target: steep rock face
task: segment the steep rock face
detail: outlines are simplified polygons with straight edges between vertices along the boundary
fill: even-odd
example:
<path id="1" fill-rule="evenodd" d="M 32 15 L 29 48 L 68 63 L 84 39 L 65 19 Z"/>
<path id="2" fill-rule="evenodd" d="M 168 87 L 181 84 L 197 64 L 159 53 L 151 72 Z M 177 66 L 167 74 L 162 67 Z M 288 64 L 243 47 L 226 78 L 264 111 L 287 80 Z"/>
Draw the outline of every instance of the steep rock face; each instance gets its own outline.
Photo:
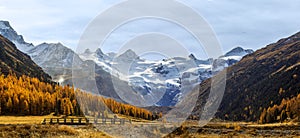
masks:
<path id="1" fill-rule="evenodd" d="M 16 31 L 11 27 L 8 21 L 1 21 L 0 19 L 0 34 L 11 41 L 16 45 L 19 50 L 25 53 L 29 50 L 33 48 L 34 47 L 33 44 L 32 44 L 25 42 L 22 35 L 18 35 Z"/>
<path id="2" fill-rule="evenodd" d="M 26 75 L 31 77 L 35 77 L 41 80 L 42 81 L 49 82 L 51 81 L 51 77 L 47 74 L 37 65 L 33 62 L 29 56 L 23 53 L 17 49 L 17 48 L 12 42 L 0 35 L 0 72 L 6 75 L 10 73 L 14 73 L 18 76 L 22 75 Z"/>
<path id="3" fill-rule="evenodd" d="M 275 104 L 279 104 L 283 98 L 289 98 L 295 96 L 299 93 L 300 83 L 299 77 L 300 67 L 300 31 L 298 33 L 288 38 L 282 39 L 277 42 L 246 56 L 240 61 L 227 69 L 227 74 L 226 87 L 223 99 L 218 111 L 216 117 L 223 119 L 239 121 L 257 121 L 262 110 L 263 109 Z M 203 106 L 210 91 L 211 79 L 209 79 L 200 84 L 200 94 L 198 102 L 193 114 L 196 115 L 202 112 Z"/>

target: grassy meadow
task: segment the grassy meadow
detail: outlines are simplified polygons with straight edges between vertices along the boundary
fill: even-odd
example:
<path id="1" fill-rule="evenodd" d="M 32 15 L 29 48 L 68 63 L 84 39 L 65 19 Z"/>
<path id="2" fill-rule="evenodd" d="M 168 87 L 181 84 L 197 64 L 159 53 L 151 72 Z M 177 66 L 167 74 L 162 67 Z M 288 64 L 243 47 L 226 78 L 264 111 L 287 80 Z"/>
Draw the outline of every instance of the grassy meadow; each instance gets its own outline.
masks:
<path id="1" fill-rule="evenodd" d="M 300 137 L 300 128 L 298 123 L 283 123 L 263 124 L 243 122 L 231 122 L 213 121 L 203 127 L 199 127 L 197 121 L 187 121 L 182 124 L 182 126 L 174 130 L 171 134 L 165 135 L 163 133 L 163 126 L 167 126 L 168 124 L 161 121 L 150 122 L 146 120 L 120 115 L 118 115 L 118 118 L 122 118 L 131 119 L 134 123 L 131 125 L 127 125 L 123 126 L 106 124 L 108 125 L 100 125 L 100 127 L 96 127 L 92 125 L 80 126 L 52 125 L 42 125 L 41 123 L 44 118 L 54 118 L 58 116 L 49 115 L 45 116 L 0 116 L 0 137 L 3 138 L 63 138 L 104 138 L 117 137 L 140 136 L 138 133 L 144 133 L 140 131 L 136 131 L 136 134 L 132 134 L 128 135 L 125 131 L 129 129 L 137 129 L 145 127 L 153 127 L 147 133 L 152 133 L 159 137 L 164 136 L 167 138 L 172 138 L 176 137 L 181 138 L 228 138 L 234 137 L 238 138 L 243 137 L 247 138 L 258 137 L 258 138 L 269 137 L 277 138 L 278 137 Z M 116 132 L 110 135 L 105 133 L 103 133 L 113 129 L 119 129 L 120 128 L 120 132 Z"/>

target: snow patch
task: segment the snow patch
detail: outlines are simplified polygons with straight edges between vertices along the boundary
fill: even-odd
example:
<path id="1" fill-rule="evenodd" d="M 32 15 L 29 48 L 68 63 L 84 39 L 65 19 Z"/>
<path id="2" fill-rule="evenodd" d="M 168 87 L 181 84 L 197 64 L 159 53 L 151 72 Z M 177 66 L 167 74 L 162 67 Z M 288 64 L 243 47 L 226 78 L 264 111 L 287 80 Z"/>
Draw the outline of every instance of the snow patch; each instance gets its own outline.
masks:
<path id="1" fill-rule="evenodd" d="M 238 60 L 238 61 L 242 59 L 243 56 L 226 56 L 228 57 L 223 57 L 220 59 L 227 60 L 231 60 L 229 59 L 237 60 Z"/>

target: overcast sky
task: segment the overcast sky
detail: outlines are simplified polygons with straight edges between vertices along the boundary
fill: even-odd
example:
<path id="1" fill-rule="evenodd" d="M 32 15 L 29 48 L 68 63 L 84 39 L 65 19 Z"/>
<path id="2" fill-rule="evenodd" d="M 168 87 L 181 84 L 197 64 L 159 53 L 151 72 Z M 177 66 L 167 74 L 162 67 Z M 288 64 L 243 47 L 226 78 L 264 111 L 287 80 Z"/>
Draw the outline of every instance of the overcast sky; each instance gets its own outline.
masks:
<path id="1" fill-rule="evenodd" d="M 228 51 L 233 48 L 239 46 L 246 48 L 250 48 L 255 50 L 275 41 L 281 38 L 289 36 L 300 31 L 300 4 L 299 0 L 243 0 L 178 0 L 194 9 L 208 22 L 215 32 L 219 40 L 224 52 Z M 98 15 L 103 11 L 113 5 L 122 1 L 119 0 L 54 0 L 0 0 L 0 20 L 8 20 L 18 33 L 24 36 L 25 40 L 36 45 L 43 42 L 60 42 L 74 50 L 75 50 L 81 35 L 89 23 Z M 149 20 L 141 20 L 129 23 L 125 26 L 123 26 L 117 30 L 115 35 L 108 39 L 106 44 L 107 46 L 103 48 L 104 52 L 109 52 L 118 49 L 119 42 L 124 41 L 135 33 L 155 32 L 163 29 L 171 34 L 181 34 L 173 36 L 179 41 L 183 41 L 183 45 L 189 45 L 196 42 L 180 28 L 170 23 L 157 20 Z M 200 58 L 203 58 L 203 51 L 187 48 Z"/>

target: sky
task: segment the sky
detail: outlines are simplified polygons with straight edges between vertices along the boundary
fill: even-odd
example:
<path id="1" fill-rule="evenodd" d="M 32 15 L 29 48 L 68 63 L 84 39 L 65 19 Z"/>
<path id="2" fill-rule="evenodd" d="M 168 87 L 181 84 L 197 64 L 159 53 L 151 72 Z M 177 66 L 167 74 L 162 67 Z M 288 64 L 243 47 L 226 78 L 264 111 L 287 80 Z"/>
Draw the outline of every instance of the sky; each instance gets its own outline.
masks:
<path id="1" fill-rule="evenodd" d="M 300 31 L 300 2 L 297 0 L 264 0 L 262 1 L 254 0 L 179 0 L 178 1 L 195 10 L 201 16 L 202 16 L 214 31 L 224 53 L 235 47 L 240 46 L 244 48 L 249 48 L 256 50 L 276 41 L 281 38 L 287 37 L 299 31 Z M 19 34 L 23 35 L 26 41 L 37 45 L 44 42 L 54 43 L 61 42 L 66 46 L 76 51 L 78 43 L 82 34 L 91 22 L 100 14 L 116 4 L 123 1 L 117 0 L 65 0 L 61 1 L 55 0 L 28 0 L 24 1 L 16 0 L 0 0 L 0 20 L 5 20 L 9 21 L 11 25 Z M 166 34 L 177 40 L 191 52 L 199 58 L 205 58 L 205 52 L 193 37 L 182 28 L 167 21 L 156 19 L 139 19 L 127 23 L 115 30 L 106 40 L 102 49 L 105 53 L 110 52 L 114 52 L 121 49 L 120 47 L 126 42 L 129 42 L 140 34 L 144 34 L 148 32 L 158 32 Z"/>

